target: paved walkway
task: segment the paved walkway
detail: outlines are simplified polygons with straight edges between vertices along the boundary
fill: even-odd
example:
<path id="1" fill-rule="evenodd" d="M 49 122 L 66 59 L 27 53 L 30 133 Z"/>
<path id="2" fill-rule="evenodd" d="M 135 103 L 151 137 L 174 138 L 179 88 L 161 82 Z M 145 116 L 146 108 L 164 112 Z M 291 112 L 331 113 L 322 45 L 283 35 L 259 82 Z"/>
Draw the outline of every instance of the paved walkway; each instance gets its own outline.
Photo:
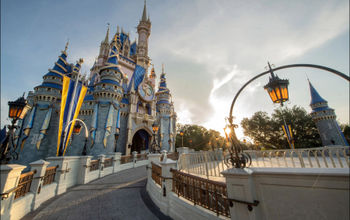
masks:
<path id="1" fill-rule="evenodd" d="M 119 172 L 94 181 L 87 184 L 70 188 L 67 192 L 59 196 L 53 198 L 43 204 L 35 211 L 25 216 L 22 220 L 28 220 L 32 219 L 39 220 L 70 220 L 91 219 L 95 220 L 100 219 L 106 219 L 110 220 L 119 219 L 138 219 L 143 220 L 152 219 L 171 219 L 161 213 L 158 207 L 156 207 L 149 197 L 146 188 L 147 179 L 146 166 L 136 168 L 130 169 Z"/>

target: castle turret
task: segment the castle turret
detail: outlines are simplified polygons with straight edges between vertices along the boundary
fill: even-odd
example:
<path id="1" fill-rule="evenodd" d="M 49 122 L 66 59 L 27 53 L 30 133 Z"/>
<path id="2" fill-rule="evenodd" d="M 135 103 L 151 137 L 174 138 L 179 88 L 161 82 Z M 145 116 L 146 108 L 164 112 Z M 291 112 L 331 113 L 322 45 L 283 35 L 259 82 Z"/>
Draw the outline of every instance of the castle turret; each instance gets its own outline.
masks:
<path id="1" fill-rule="evenodd" d="M 104 40 L 101 42 L 99 55 L 98 58 L 98 63 L 97 61 L 98 66 L 103 66 L 106 61 L 108 58 L 108 54 L 110 49 L 109 38 L 109 33 L 110 29 L 108 24 L 107 32 Z"/>
<path id="2" fill-rule="evenodd" d="M 137 54 L 137 64 L 145 68 L 147 73 L 147 71 L 150 63 L 150 59 L 148 56 L 148 41 L 151 31 L 151 23 L 148 17 L 148 20 L 147 18 L 147 14 L 146 3 L 145 1 L 142 17 L 137 28 L 138 37 Z"/>
<path id="3" fill-rule="evenodd" d="M 176 124 L 176 115 L 174 111 L 174 107 L 171 101 L 171 96 L 170 91 L 167 87 L 165 74 L 164 69 L 164 65 L 162 68 L 162 73 L 160 77 L 160 80 L 158 92 L 156 94 L 156 98 L 157 102 L 156 105 L 158 116 L 157 114 L 157 119 L 159 123 L 159 143 L 161 150 L 167 150 L 169 153 L 174 151 L 174 143 Z"/>
<path id="4" fill-rule="evenodd" d="M 58 127 L 62 88 L 62 84 L 63 76 L 67 76 L 69 77 L 73 75 L 75 71 L 79 71 L 80 67 L 80 64 L 75 65 L 67 63 L 67 52 L 68 42 L 65 49 L 58 58 L 53 67 L 49 72 L 44 75 L 42 84 L 34 88 L 34 92 L 28 95 L 29 102 L 32 106 L 31 110 L 27 114 L 22 123 L 21 131 L 17 140 L 19 155 L 19 159 L 13 162 L 26 165 L 36 160 L 56 155 L 56 148 Z"/>
<path id="5" fill-rule="evenodd" d="M 94 145 L 90 153 L 95 155 L 104 153 L 113 152 L 115 149 L 115 135 L 119 115 L 120 103 L 124 95 L 123 84 L 124 76 L 120 70 L 119 59 L 119 51 L 115 43 L 112 48 L 105 66 L 101 67 L 99 73 L 101 80 L 95 84 L 93 91 L 94 107 L 91 123 L 92 130 L 98 133 L 91 134 L 94 140 Z"/>
<path id="6" fill-rule="evenodd" d="M 336 145 L 349 146 L 336 120 L 336 115 L 333 109 L 328 107 L 328 102 L 322 98 L 313 86 L 309 81 L 310 92 L 311 96 L 311 100 L 310 105 L 312 109 L 311 116 L 316 125 L 320 135 L 322 142 L 323 146 Z"/>

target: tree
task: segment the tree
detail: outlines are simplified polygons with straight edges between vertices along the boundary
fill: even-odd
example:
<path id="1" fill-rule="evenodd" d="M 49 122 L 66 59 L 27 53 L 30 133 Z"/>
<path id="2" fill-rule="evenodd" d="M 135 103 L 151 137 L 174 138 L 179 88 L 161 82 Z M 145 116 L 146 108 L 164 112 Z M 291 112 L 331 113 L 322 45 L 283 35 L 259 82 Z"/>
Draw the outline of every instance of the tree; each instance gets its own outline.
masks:
<path id="1" fill-rule="evenodd" d="M 244 134 L 253 139 L 255 143 L 258 143 L 268 148 L 290 148 L 282 128 L 285 119 L 286 125 L 291 125 L 295 146 L 297 148 L 320 147 L 321 142 L 318 131 L 311 117 L 303 107 L 293 106 L 291 109 L 286 107 L 275 109 L 271 116 L 271 117 L 265 112 L 258 111 L 249 119 L 245 118 L 240 122 L 244 130 Z"/>
<path id="2" fill-rule="evenodd" d="M 209 130 L 202 126 L 196 125 L 192 125 L 188 124 L 184 125 L 180 124 L 177 124 L 177 131 L 175 148 L 182 147 L 182 138 L 180 134 L 181 129 L 184 133 L 183 138 L 183 146 L 191 148 L 197 151 L 202 150 L 214 150 L 217 148 L 222 148 L 227 145 L 226 144 L 225 139 L 221 137 L 219 132 L 211 129 Z"/>
<path id="3" fill-rule="evenodd" d="M 350 145 L 350 124 L 340 124 L 340 126 L 345 138 Z"/>

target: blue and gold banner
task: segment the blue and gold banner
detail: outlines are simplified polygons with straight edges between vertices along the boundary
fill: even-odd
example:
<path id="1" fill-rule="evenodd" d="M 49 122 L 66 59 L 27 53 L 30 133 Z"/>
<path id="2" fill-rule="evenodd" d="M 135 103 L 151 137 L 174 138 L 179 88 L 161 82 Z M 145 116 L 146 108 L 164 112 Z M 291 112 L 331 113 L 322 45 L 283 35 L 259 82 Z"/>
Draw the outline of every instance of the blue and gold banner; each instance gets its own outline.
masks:
<path id="1" fill-rule="evenodd" d="M 60 117 L 58 134 L 57 149 L 57 156 L 64 156 L 70 138 L 75 124 L 75 120 L 79 114 L 79 111 L 84 99 L 87 89 L 81 82 L 77 82 L 70 78 L 63 75 L 63 80 L 61 102 Z"/>
<path id="2" fill-rule="evenodd" d="M 292 132 L 291 127 L 292 126 L 288 125 L 284 124 L 286 125 L 282 125 L 283 130 L 287 138 L 287 140 L 291 149 L 292 149 L 296 148 L 294 146 L 294 141 Z"/>

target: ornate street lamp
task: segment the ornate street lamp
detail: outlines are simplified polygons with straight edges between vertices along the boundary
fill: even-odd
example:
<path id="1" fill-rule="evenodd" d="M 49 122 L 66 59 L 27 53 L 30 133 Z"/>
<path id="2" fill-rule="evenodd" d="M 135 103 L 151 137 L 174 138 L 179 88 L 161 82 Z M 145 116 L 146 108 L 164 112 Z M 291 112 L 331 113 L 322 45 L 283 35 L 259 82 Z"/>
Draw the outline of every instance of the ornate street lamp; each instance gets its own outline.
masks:
<path id="1" fill-rule="evenodd" d="M 182 138 L 182 148 L 183 146 L 183 138 L 184 134 L 183 130 L 180 130 L 180 135 Z"/>
<path id="2" fill-rule="evenodd" d="M 26 114 L 31 107 L 27 105 L 27 101 L 24 97 L 24 93 L 23 96 L 12 102 L 12 101 L 8 102 L 9 108 L 9 115 L 8 115 L 12 120 L 11 125 L 8 126 L 9 131 L 7 132 L 5 140 L 2 144 L 0 149 L 1 151 L 1 164 L 6 164 L 12 159 L 17 159 L 18 155 L 15 151 L 17 146 L 14 145 L 13 138 L 14 130 L 18 127 L 15 125 L 18 119 L 23 119 Z"/>
<path id="3" fill-rule="evenodd" d="M 152 153 L 154 153 L 158 150 L 157 147 L 156 138 L 155 136 L 158 131 L 159 128 L 157 124 L 155 123 L 152 124 L 153 136 L 153 142 Z"/>
<path id="4" fill-rule="evenodd" d="M 225 132 L 227 139 L 232 142 L 232 147 L 228 149 L 230 153 L 229 157 L 225 158 L 225 163 L 229 166 L 229 162 L 234 168 L 244 168 L 251 163 L 251 159 L 249 155 L 242 152 L 240 144 L 236 136 L 235 132 L 235 128 L 239 127 L 233 123 L 233 108 L 236 101 L 239 95 L 246 86 L 258 78 L 267 74 L 270 73 L 271 77 L 268 84 L 263 87 L 268 91 L 269 95 L 274 103 L 280 103 L 282 106 L 284 102 L 288 100 L 288 80 L 282 80 L 273 73 L 273 69 L 275 71 L 283 69 L 299 67 L 306 67 L 319 69 L 327 71 L 339 76 L 348 81 L 350 81 L 350 77 L 336 70 L 323 66 L 311 64 L 294 64 L 281 66 L 276 68 L 272 69 L 270 64 L 268 64 L 269 70 L 261 73 L 257 75 L 252 78 L 247 82 L 239 89 L 232 102 L 230 109 L 229 117 L 227 118 L 228 124 L 225 128 Z"/>
<path id="5" fill-rule="evenodd" d="M 268 93 L 273 103 L 280 103 L 282 107 L 284 102 L 288 101 L 289 97 L 288 93 L 288 89 L 289 81 L 286 79 L 280 79 L 277 75 L 276 76 L 272 70 L 270 63 L 268 63 L 268 65 L 271 76 L 269 79 L 268 85 L 267 83 L 264 87 L 264 88 Z"/>

